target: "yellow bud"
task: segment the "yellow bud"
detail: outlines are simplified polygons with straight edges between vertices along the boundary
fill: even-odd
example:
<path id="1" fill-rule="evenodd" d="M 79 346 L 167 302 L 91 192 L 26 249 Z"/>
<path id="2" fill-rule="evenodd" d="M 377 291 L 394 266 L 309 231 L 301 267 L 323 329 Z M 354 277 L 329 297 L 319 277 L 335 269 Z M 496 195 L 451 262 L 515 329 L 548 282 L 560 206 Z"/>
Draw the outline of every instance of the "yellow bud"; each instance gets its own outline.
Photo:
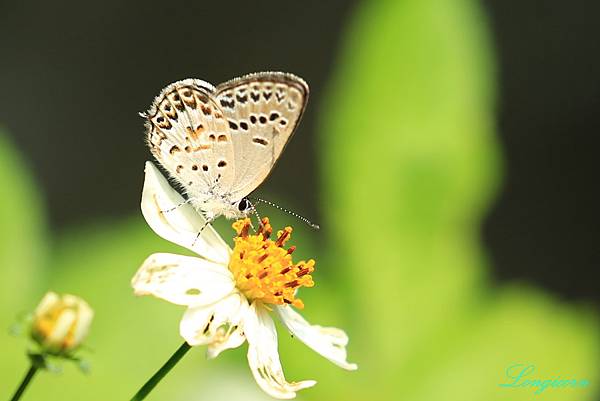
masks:
<path id="1" fill-rule="evenodd" d="M 87 334 L 93 317 L 93 311 L 83 299 L 72 295 L 66 294 L 60 295 L 53 292 L 48 292 L 43 298 L 35 310 L 33 320 L 31 331 L 31 335 L 34 340 L 41 345 L 45 352 L 56 355 L 67 354 L 79 347 Z"/>

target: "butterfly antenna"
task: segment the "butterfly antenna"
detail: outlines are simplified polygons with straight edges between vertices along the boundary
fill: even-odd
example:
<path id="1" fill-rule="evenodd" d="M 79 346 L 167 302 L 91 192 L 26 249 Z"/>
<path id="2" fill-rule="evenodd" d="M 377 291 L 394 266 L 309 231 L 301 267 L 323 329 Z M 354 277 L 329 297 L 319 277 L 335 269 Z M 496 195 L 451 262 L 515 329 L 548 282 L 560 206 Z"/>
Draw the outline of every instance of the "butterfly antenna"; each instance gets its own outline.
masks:
<path id="1" fill-rule="evenodd" d="M 296 213 L 282 207 L 270 201 L 255 197 L 251 198 L 257 202 L 261 202 L 271 206 L 275 208 L 291 215 L 302 221 L 306 224 L 312 228 L 316 230 L 320 229 L 319 225 L 312 222 L 306 218 Z"/>

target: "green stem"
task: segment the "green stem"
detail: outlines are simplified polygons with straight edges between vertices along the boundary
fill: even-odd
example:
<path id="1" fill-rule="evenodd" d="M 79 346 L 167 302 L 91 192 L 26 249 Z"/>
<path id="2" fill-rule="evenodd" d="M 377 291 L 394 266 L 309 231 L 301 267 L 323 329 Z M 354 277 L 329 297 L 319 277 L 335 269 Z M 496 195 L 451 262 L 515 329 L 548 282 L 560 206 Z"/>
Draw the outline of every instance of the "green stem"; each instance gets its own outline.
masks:
<path id="1" fill-rule="evenodd" d="M 24 378 L 11 399 L 11 401 L 15 401 L 19 400 L 39 368 L 35 363 L 32 363 Z"/>
<path id="2" fill-rule="evenodd" d="M 145 399 L 146 397 L 163 378 L 179 361 L 187 352 L 192 347 L 185 341 L 170 358 L 140 389 L 131 399 L 131 401 L 139 401 Z"/>

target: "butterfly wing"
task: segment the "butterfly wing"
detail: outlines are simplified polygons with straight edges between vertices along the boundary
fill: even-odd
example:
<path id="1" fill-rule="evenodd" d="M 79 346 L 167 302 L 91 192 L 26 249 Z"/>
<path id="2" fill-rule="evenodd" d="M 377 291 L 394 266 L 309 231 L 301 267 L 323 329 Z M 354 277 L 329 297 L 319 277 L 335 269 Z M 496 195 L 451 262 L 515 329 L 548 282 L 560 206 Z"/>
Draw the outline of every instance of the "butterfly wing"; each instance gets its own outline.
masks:
<path id="1" fill-rule="evenodd" d="M 220 184 L 234 181 L 234 149 L 228 123 L 219 107 L 211 96 L 214 90 L 213 86 L 203 81 L 194 79 L 186 79 L 167 86 L 156 98 L 147 115 L 147 140 L 152 153 L 162 165 L 185 189 L 189 196 L 193 198 L 195 204 L 200 204 L 214 198 L 214 192 Z"/>
<path id="2" fill-rule="evenodd" d="M 225 116 L 232 139 L 235 159 L 235 172 L 228 179 L 220 181 L 224 189 L 229 192 L 232 200 L 238 200 L 246 196 L 266 179 L 295 130 L 305 109 L 309 92 L 308 85 L 300 78 L 288 73 L 272 72 L 261 72 L 247 75 L 218 85 L 214 93 L 213 97 Z"/>

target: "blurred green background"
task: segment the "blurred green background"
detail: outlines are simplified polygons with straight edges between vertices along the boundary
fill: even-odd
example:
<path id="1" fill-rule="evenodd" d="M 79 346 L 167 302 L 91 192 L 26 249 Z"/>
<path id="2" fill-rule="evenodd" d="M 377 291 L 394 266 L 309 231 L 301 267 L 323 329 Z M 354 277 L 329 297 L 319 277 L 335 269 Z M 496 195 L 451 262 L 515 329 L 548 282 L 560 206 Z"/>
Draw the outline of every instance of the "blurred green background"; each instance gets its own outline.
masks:
<path id="1" fill-rule="evenodd" d="M 586 389 L 546 389 L 540 397 L 549 400 L 598 400 L 600 369 L 600 329 L 597 310 L 581 303 L 563 301 L 531 285 L 520 282 L 496 283 L 490 277 L 490 266 L 480 239 L 482 219 L 499 191 L 502 173 L 501 150 L 495 134 L 496 64 L 486 17 L 475 1 L 412 1 L 363 2 L 352 9 L 343 29 L 332 72 L 319 103 L 311 107 L 318 121 L 313 144 L 318 159 L 303 162 L 318 166 L 318 181 L 299 191 L 306 192 L 318 186 L 318 208 L 324 230 L 314 233 L 286 215 L 266 210 L 275 226 L 294 225 L 298 258 L 317 258 L 316 288 L 302 292 L 306 307 L 303 313 L 311 323 L 342 327 L 350 334 L 349 360 L 360 364 L 357 372 L 343 372 L 280 330 L 280 354 L 289 380 L 317 379 L 317 387 L 299 393 L 300 400 L 528 400 L 534 397 L 532 388 L 502 388 L 497 385 L 506 382 L 505 369 L 516 362 L 536 365 L 536 379 L 573 378 L 591 381 Z M 23 400 L 127 400 L 179 345 L 178 322 L 184 309 L 152 298 L 134 298 L 128 282 L 148 253 L 160 251 L 183 252 L 152 234 L 138 211 L 128 216 L 79 220 L 58 229 L 49 227 L 44 195 L 27 158 L 2 130 L 0 134 L 0 178 L 3 188 L 0 204 L 0 328 L 0 399 L 7 399 L 27 369 L 26 339 L 11 337 L 7 331 L 19 313 L 32 310 L 46 290 L 74 293 L 86 299 L 97 313 L 84 355 L 92 363 L 92 373 L 86 377 L 67 364 L 61 374 L 40 373 Z M 206 362 L 203 348 L 193 349 L 148 399 L 169 400 L 270 399 L 252 382 L 243 347 Z M 264 196 L 301 213 L 304 205 L 275 185 Z M 289 146 L 283 159 L 304 160 L 302 148 Z M 140 162 L 136 180 L 126 184 L 141 190 L 144 165 Z M 227 222 L 216 224 L 224 239 L 233 236 Z M 85 196 L 76 199 L 85 208 Z M 112 112 L 108 101 L 103 111 Z M 126 137 L 137 133 L 120 131 Z"/>

